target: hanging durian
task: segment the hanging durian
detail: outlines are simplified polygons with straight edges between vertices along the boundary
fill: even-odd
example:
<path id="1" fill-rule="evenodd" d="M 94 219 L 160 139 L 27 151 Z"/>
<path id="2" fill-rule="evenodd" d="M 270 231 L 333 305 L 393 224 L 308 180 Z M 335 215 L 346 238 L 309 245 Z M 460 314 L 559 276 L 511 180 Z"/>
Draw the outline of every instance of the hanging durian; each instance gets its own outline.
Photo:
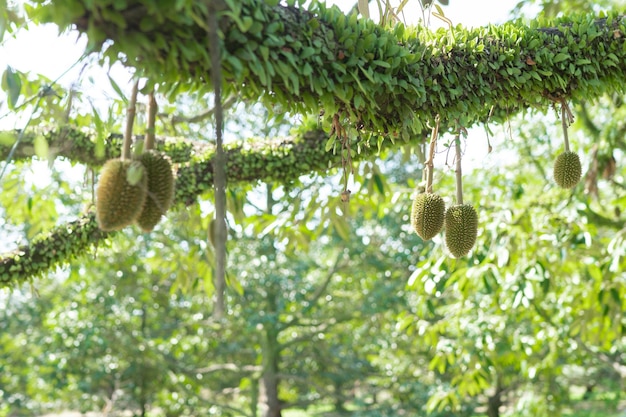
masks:
<path id="1" fill-rule="evenodd" d="M 146 200 L 148 179 L 143 165 L 138 161 L 113 159 L 106 162 L 101 171 L 96 193 L 96 219 L 101 230 L 106 231 L 119 230 L 133 223 L 138 217 L 142 210 Z"/>
<path id="2" fill-rule="evenodd" d="M 170 207 L 173 201 L 174 193 L 174 179 L 170 162 L 166 156 L 159 152 L 151 150 L 142 154 L 140 158 L 141 163 L 145 166 L 148 180 L 147 187 L 147 197 L 142 211 L 140 215 L 137 219 L 137 224 L 143 231 L 148 232 L 153 229 Z"/>
<path id="3" fill-rule="evenodd" d="M 561 188 L 569 189 L 575 187 L 580 180 L 582 175 L 582 168 L 580 159 L 577 153 L 570 151 L 565 151 L 559 155 L 555 161 L 554 166 L 553 173 L 555 181 Z"/>
<path id="4" fill-rule="evenodd" d="M 467 255 L 474 245 L 476 241 L 478 221 L 477 213 L 473 206 L 469 204 L 458 204 L 448 208 L 445 215 L 445 233 L 446 245 L 452 254 L 458 258 Z"/>
<path id="5" fill-rule="evenodd" d="M 580 159 L 577 153 L 570 151 L 568 135 L 568 124 L 573 123 L 573 116 L 565 100 L 561 100 L 561 117 L 564 140 L 564 145 L 565 151 L 556 158 L 553 169 L 553 176 L 556 183 L 562 188 L 569 189 L 575 187 L 581 179 L 582 173 L 582 168 Z"/>
<path id="6" fill-rule="evenodd" d="M 468 254 L 475 244 L 477 236 L 478 219 L 476 211 L 472 205 L 463 203 L 462 178 L 461 161 L 460 134 L 455 138 L 456 158 L 456 179 L 457 205 L 448 208 L 445 214 L 445 239 L 447 247 L 454 257 L 458 258 Z"/>
<path id="7" fill-rule="evenodd" d="M 430 240 L 441 231 L 444 221 L 445 204 L 441 196 L 434 194 L 432 188 L 434 164 L 433 163 L 439 124 L 439 115 L 435 119 L 435 125 L 432 131 L 429 150 L 429 158 L 425 163 L 426 191 L 416 195 L 413 201 L 411 213 L 411 224 L 416 233 L 424 240 Z"/>
<path id="8" fill-rule="evenodd" d="M 441 231 L 444 221 L 445 204 L 441 196 L 431 193 L 423 193 L 417 195 L 413 202 L 411 214 L 411 224 L 418 235 L 424 240 L 430 240 Z"/>

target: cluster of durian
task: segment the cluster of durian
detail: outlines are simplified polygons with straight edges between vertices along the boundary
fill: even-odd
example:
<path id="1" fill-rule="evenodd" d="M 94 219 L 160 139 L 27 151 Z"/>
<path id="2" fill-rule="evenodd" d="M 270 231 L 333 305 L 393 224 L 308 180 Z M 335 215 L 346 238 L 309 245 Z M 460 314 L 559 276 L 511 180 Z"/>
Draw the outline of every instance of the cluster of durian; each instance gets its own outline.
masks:
<path id="1" fill-rule="evenodd" d="M 171 206 L 174 196 L 174 178 L 171 164 L 168 157 L 161 153 L 153 150 L 143 152 L 137 159 L 113 159 L 106 162 L 102 168 L 96 192 L 96 219 L 101 230 L 106 231 L 119 230 L 134 223 L 138 225 L 144 232 L 150 232 L 156 225 Z"/>
<path id="2" fill-rule="evenodd" d="M 453 256 L 458 258 L 467 255 L 476 242 L 478 221 L 477 212 L 471 204 L 457 204 L 445 209 L 445 203 L 440 195 L 426 192 L 417 195 L 413 202 L 411 214 L 411 223 L 416 233 L 424 240 L 431 240 L 445 225 L 445 238 L 446 246 Z"/>

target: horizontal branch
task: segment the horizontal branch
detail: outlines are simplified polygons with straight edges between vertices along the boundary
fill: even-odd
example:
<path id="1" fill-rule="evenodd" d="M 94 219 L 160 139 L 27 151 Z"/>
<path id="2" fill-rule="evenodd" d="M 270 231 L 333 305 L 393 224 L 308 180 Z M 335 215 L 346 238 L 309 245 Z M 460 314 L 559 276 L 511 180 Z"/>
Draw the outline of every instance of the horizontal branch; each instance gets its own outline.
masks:
<path id="1" fill-rule="evenodd" d="M 314 2 L 310 10 L 277 4 L 278 0 L 222 0 L 224 8 L 220 15 L 225 93 L 240 93 L 244 98 L 261 100 L 270 106 L 279 103 L 289 109 L 304 112 L 324 111 L 328 124 L 337 113 L 347 128 L 373 135 L 398 135 L 407 138 L 426 129 L 426 122 L 439 114 L 442 129 L 466 127 L 490 117 L 499 118 L 529 107 L 546 107 L 551 101 L 562 97 L 590 99 L 609 91 L 624 91 L 626 84 L 626 27 L 623 18 L 614 14 L 599 21 L 591 14 L 544 23 L 552 27 L 525 26 L 520 22 L 469 29 L 459 27 L 433 32 L 424 27 L 407 28 L 400 24 L 388 30 L 367 19 L 344 15 L 339 9 Z M 169 3 L 146 0 L 117 1 L 114 9 L 104 3 L 82 0 L 69 0 L 37 6 L 45 19 L 63 26 L 72 25 L 88 35 L 91 46 L 104 48 L 104 54 L 114 61 L 122 60 L 174 94 L 181 90 L 208 89 L 211 69 L 205 27 L 207 7 L 205 2 L 190 2 L 173 12 Z"/>
<path id="2" fill-rule="evenodd" d="M 231 145 L 226 147 L 226 169 L 227 183 L 231 186 L 238 183 L 273 182 L 287 184 L 315 171 L 325 171 L 334 166 L 340 166 L 341 156 L 324 150 L 329 136 L 320 130 L 305 132 L 298 137 Z M 51 232 L 38 237 L 30 243 L 0 257 L 0 286 L 18 285 L 58 265 L 66 264 L 74 257 L 87 252 L 112 233 L 104 233 L 99 230 L 94 215 L 90 213 L 71 223 L 60 226 Z M 213 163 L 215 152 L 213 148 L 205 144 L 182 141 L 157 140 L 157 146 L 175 160 L 187 162 L 176 164 L 175 205 L 189 205 L 195 202 L 198 196 L 213 187 Z M 51 130 L 46 133 L 47 140 L 57 156 L 64 156 L 86 164 L 101 164 L 103 159 L 94 157 L 95 136 L 69 127 L 65 127 L 58 130 Z M 112 157 L 119 153 L 119 135 L 113 135 L 105 141 L 105 154 Z M 20 155 L 26 156 L 36 135 L 28 133 L 20 146 Z M 360 154 L 355 156 L 356 160 L 368 157 L 376 152 L 376 148 L 361 148 Z M 0 148 L 0 154 L 7 152 L 7 148 Z"/>
<path id="3" fill-rule="evenodd" d="M 4 254 L 0 258 L 0 286 L 16 286 L 37 276 L 41 275 L 57 265 L 66 264 L 91 249 L 100 241 L 104 240 L 109 234 L 98 229 L 94 213 L 89 213 L 76 220 L 58 227 L 52 231 L 38 236 L 29 245 L 21 247 L 14 251 Z"/>

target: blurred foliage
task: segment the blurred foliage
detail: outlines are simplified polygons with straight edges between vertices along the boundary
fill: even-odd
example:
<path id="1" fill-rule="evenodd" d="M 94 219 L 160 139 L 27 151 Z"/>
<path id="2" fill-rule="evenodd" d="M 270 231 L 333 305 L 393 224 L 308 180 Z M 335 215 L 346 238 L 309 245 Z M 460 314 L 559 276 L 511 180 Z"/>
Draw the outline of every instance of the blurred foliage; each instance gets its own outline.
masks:
<path id="1" fill-rule="evenodd" d="M 475 248 L 467 258 L 453 259 L 446 252 L 441 235 L 423 243 L 408 227 L 412 193 L 420 186 L 424 150 L 417 146 L 382 152 L 379 157 L 356 163 L 349 178 L 350 202 L 340 200 L 345 177 L 342 167 L 332 167 L 327 175 L 302 176 L 287 185 L 272 183 L 237 184 L 228 189 L 228 269 L 227 314 L 223 320 L 213 319 L 213 249 L 209 230 L 214 207 L 210 190 L 194 203 L 174 211 L 149 235 L 130 228 L 70 264 L 25 287 L 0 291 L 0 415 L 26 416 L 64 409 L 170 417 L 197 415 L 245 416 L 268 415 L 270 400 L 277 400 L 283 416 L 293 411 L 331 416 L 442 416 L 503 415 L 528 416 L 597 415 L 576 409 L 582 404 L 607 415 L 622 406 L 626 360 L 626 245 L 623 220 L 626 209 L 626 108 L 622 94 L 614 93 L 593 101 L 580 98 L 571 103 L 577 122 L 569 129 L 573 148 L 583 159 L 584 180 L 572 192 L 554 187 L 550 166 L 563 145 L 557 112 L 528 111 L 502 124 L 488 124 L 489 146 L 481 132 L 472 131 L 464 146 L 467 160 L 479 160 L 465 170 L 465 198 L 479 213 L 479 234 Z M 92 200 L 94 175 L 87 167 L 64 159 L 36 157 L 11 163 L 0 186 L 0 246 L 33 241 L 40 232 L 78 216 Z M 105 112 L 92 105 L 87 79 L 72 93 L 57 87 L 33 118 L 37 124 L 67 122 L 96 129 L 103 137 L 121 129 L 125 107 L 123 93 L 113 95 Z M 231 106 L 227 134 L 233 143 L 255 135 L 265 139 L 288 133 L 290 127 L 302 122 L 281 107 L 267 108 L 241 100 Z M 211 142 L 211 119 L 206 110 L 209 94 L 179 95 L 173 103 L 162 102 L 159 134 L 174 133 L 197 142 Z M 454 175 L 446 155 L 451 138 L 444 135 L 439 142 L 435 178 L 436 191 L 450 204 L 455 196 Z M 36 75 L 18 73 L 24 97 L 36 97 L 41 86 L 54 83 Z M 556 2 L 548 14 L 569 13 L 578 1 Z M 14 103 L 23 116 L 34 109 L 26 100 Z"/>

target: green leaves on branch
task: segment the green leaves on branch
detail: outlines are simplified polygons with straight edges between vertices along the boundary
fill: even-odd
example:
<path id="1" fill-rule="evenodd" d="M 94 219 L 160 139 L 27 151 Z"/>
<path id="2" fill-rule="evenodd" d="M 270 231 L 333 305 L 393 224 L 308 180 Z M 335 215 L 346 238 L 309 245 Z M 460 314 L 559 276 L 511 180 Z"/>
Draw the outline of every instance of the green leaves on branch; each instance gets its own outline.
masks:
<path id="1" fill-rule="evenodd" d="M 259 99 L 269 106 L 279 103 L 288 110 L 313 113 L 324 110 L 327 124 L 338 113 L 345 125 L 366 142 L 371 136 L 407 139 L 425 129 L 427 118 L 439 113 L 442 128 L 452 129 L 459 124 L 468 127 L 487 118 L 498 119 L 527 107 L 545 107 L 553 97 L 597 97 L 607 91 L 623 91 L 626 84 L 626 25 L 622 18 L 614 14 L 600 21 L 590 14 L 525 26 L 520 22 L 474 29 L 453 28 L 453 36 L 447 31 L 432 32 L 425 28 L 409 28 L 399 25 L 387 31 L 370 20 L 345 15 L 336 7 L 329 8 L 314 2 L 308 10 L 291 6 L 277 6 L 261 0 L 224 0 L 224 8 L 220 14 L 225 94 L 236 91 L 251 99 Z M 186 90 L 207 89 L 211 67 L 206 42 L 207 5 L 202 2 L 184 1 L 172 5 L 151 0 L 123 0 L 98 2 L 69 0 L 49 3 L 34 8 L 32 13 L 44 21 L 53 21 L 63 27 L 72 24 L 89 36 L 91 44 L 102 46 L 104 55 L 114 61 L 121 60 L 157 82 L 164 84 L 171 94 Z"/>
<path id="2" fill-rule="evenodd" d="M 327 135 L 320 131 L 310 131 L 295 139 L 274 140 L 226 147 L 226 175 L 229 186 L 243 181 L 248 183 L 258 181 L 287 183 L 296 181 L 300 176 L 316 171 L 323 171 L 334 165 L 339 166 L 341 157 L 324 152 Z M 110 235 L 99 231 L 94 215 L 89 214 L 80 219 L 34 239 L 31 244 L 0 256 L 0 287 L 19 284 L 58 265 L 66 264 L 81 253 L 89 251 L 92 245 Z M 211 148 L 189 148 L 189 144 L 182 141 L 172 144 L 160 140 L 156 147 L 171 155 L 180 163 L 181 153 L 187 153 L 187 162 L 177 164 L 174 204 L 192 204 L 198 195 L 213 187 L 213 165 L 215 151 Z M 51 146 L 74 137 L 76 146 L 64 146 L 58 153 L 67 152 L 72 155 L 91 155 L 85 151 L 95 146 L 95 138 L 79 131 L 64 128 L 59 131 L 47 133 Z M 107 140 L 106 150 L 111 146 Z M 369 149 L 369 153 L 374 153 L 375 149 Z M 369 154 L 364 151 L 361 156 Z"/>
<path id="3" fill-rule="evenodd" d="M 79 219 L 56 228 L 50 232 L 37 237 L 28 246 L 23 246 L 10 253 L 4 254 L 0 257 L 0 287 L 19 285 L 33 277 L 40 275 L 57 265 L 66 264 L 88 250 L 97 242 L 104 239 L 108 234 L 99 230 L 93 214 L 87 214 Z"/>

